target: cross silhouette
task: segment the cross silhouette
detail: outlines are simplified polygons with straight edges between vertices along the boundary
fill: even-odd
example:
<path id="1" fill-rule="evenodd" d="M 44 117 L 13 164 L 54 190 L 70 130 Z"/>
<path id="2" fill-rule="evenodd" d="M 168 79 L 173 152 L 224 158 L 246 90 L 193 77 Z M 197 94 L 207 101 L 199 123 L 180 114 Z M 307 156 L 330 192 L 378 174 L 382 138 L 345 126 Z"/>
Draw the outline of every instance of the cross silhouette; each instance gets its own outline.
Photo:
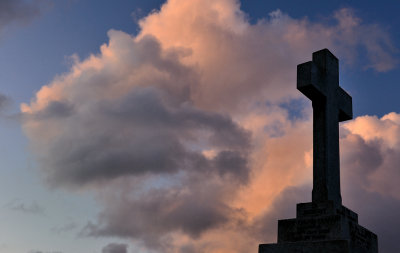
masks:
<path id="1" fill-rule="evenodd" d="M 313 113 L 313 181 L 312 202 L 319 202 L 332 201 L 337 205 L 341 205 L 342 201 L 340 191 L 340 169 L 339 146 L 339 122 L 352 119 L 352 98 L 339 85 L 339 78 L 338 59 L 327 49 L 323 49 L 312 54 L 312 61 L 301 64 L 297 66 L 297 89 L 299 90 L 312 101 Z"/>

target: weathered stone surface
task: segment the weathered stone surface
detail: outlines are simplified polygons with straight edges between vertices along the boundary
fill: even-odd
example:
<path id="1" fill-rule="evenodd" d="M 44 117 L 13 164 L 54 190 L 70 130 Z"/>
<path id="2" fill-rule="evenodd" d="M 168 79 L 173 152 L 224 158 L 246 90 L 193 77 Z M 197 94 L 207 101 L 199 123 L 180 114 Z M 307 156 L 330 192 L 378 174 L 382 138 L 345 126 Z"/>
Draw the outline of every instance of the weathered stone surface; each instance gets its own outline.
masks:
<path id="1" fill-rule="evenodd" d="M 339 85 L 339 66 L 338 60 L 329 50 L 325 49 L 313 53 L 312 57 L 312 61 L 298 65 L 297 70 L 297 88 L 312 101 L 313 111 L 313 187 L 312 198 L 313 202 L 332 200 L 336 205 L 340 206 L 342 202 L 340 191 L 340 174 L 339 151 L 339 130 L 338 123 L 352 118 L 352 99 Z"/>
<path id="2" fill-rule="evenodd" d="M 259 253 L 318 253 L 322 252 L 331 253 L 378 253 L 378 243 L 376 235 L 358 224 L 358 215 L 342 205 L 340 190 L 339 145 L 339 128 L 338 123 L 352 118 L 352 99 L 339 85 L 338 59 L 326 49 L 313 53 L 313 61 L 298 65 L 297 88 L 313 102 L 313 181 L 312 202 L 297 204 L 296 219 L 278 220 L 278 244 L 260 244 Z"/>
<path id="3" fill-rule="evenodd" d="M 358 217 L 356 213 L 343 206 L 336 208 L 332 202 L 325 203 L 303 203 L 297 205 L 297 215 L 296 219 L 288 219 L 278 221 L 278 243 L 315 241 L 344 240 L 348 241 L 352 247 L 361 248 L 366 252 L 377 252 L 377 236 L 373 233 L 359 225 L 358 224 Z"/>
<path id="4" fill-rule="evenodd" d="M 333 240 L 329 241 L 323 241 L 303 242 L 293 243 L 267 244 L 259 244 L 259 253 L 284 253 L 288 252 L 289 253 L 323 253 L 327 252 L 332 253 L 350 253 L 350 247 L 348 241 L 344 240 Z"/>
<path id="5" fill-rule="evenodd" d="M 290 252 L 305 252 L 303 253 L 321 252 L 377 253 L 378 251 L 378 244 L 376 235 L 358 224 L 358 217 L 356 213 L 343 206 L 338 207 L 331 201 L 323 203 L 301 203 L 297 205 L 297 217 L 293 219 L 278 220 L 278 244 L 262 244 L 259 249 L 259 253 Z"/>
<path id="6" fill-rule="evenodd" d="M 343 206 L 338 207 L 340 208 L 335 208 L 333 204 L 333 202 L 329 201 L 325 202 L 315 202 L 301 203 L 297 204 L 297 212 L 296 217 L 307 218 L 312 218 L 324 215 L 329 215 L 342 214 L 352 221 L 358 223 L 358 215 L 354 212 L 347 208 Z"/>

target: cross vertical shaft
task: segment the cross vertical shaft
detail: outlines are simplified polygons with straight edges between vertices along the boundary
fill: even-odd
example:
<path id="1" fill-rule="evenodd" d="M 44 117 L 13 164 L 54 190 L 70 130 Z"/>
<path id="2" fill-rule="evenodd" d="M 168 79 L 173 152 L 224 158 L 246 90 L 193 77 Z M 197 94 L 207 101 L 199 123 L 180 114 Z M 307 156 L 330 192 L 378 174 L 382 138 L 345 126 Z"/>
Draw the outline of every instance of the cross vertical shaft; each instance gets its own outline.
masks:
<path id="1" fill-rule="evenodd" d="M 338 60 L 327 48 L 313 53 L 312 61 L 301 64 L 297 66 L 297 88 L 312 101 L 313 111 L 313 182 L 312 202 L 318 202 L 331 201 L 340 206 L 342 202 L 340 191 L 340 170 L 339 147 L 339 128 L 338 123 L 352 118 L 352 99 L 339 85 Z"/>

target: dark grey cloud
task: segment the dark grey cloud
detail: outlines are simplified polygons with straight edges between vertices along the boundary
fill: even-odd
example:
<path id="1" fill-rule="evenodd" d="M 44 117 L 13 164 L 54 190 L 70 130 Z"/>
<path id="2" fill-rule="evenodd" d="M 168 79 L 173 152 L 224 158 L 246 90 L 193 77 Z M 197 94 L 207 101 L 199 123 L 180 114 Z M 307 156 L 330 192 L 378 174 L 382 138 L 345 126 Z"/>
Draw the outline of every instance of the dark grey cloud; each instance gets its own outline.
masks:
<path id="1" fill-rule="evenodd" d="M 5 107 L 10 103 L 11 99 L 7 96 L 3 94 L 0 94 L 0 110 L 3 110 L 4 106 Z"/>
<path id="2" fill-rule="evenodd" d="M 33 140 L 34 151 L 38 156 L 44 174 L 51 186 L 78 189 L 89 187 L 99 192 L 99 200 L 104 207 L 95 223 L 88 223 L 80 234 L 97 237 L 120 237 L 138 240 L 154 250 L 169 246 L 169 236 L 173 233 L 183 233 L 196 240 L 207 231 L 224 226 L 234 217 L 242 213 L 228 203 L 240 188 L 248 183 L 250 176 L 249 156 L 251 149 L 251 136 L 227 114 L 201 109 L 194 104 L 188 93 L 190 86 L 197 82 L 196 76 L 176 59 L 178 52 L 162 53 L 159 43 L 152 36 L 133 43 L 134 48 L 117 59 L 125 61 L 118 69 L 106 70 L 97 72 L 91 69 L 81 75 L 75 83 L 69 79 L 60 98 L 48 101 L 32 113 L 23 113 L 23 122 Z M 132 45 L 131 38 L 124 35 L 119 40 L 130 39 L 121 46 Z M 161 78 L 153 79 L 160 72 Z M 52 96 L 47 90 L 45 96 Z M 37 130 L 29 126 L 38 126 Z"/>
<path id="3" fill-rule="evenodd" d="M 188 244 L 184 244 L 186 245 L 181 246 L 179 250 L 180 253 L 195 253 L 200 252 L 195 246 Z"/>
<path id="4" fill-rule="evenodd" d="M 398 243 L 398 232 L 397 227 L 400 226 L 400 221 L 398 214 L 400 211 L 400 201 L 399 199 L 366 190 L 359 186 L 358 187 L 351 184 L 346 184 L 342 195 L 345 196 L 344 201 L 345 205 L 359 214 L 359 224 L 370 230 L 378 235 L 378 240 L 379 252 L 386 253 L 393 253 L 400 252 L 400 246 Z M 352 180 L 350 179 L 345 181 Z"/>
<path id="5" fill-rule="evenodd" d="M 348 168 L 352 168 L 346 174 L 351 174 L 352 178 L 362 185 L 369 184 L 368 176 L 375 171 L 379 169 L 382 164 L 384 160 L 384 155 L 381 150 L 381 143 L 377 140 L 367 142 L 362 138 L 358 135 L 348 134 L 346 144 L 341 148 L 342 156 L 341 163 L 345 169 Z"/>
<path id="6" fill-rule="evenodd" d="M 215 165 L 215 168 L 218 169 L 218 170 L 221 175 L 230 174 L 236 175 L 238 179 L 244 182 L 248 180 L 249 175 L 249 171 L 247 157 L 239 152 L 235 151 L 221 151 L 215 158 L 213 161 Z"/>
<path id="7" fill-rule="evenodd" d="M 88 183 L 116 178 L 122 176 L 132 175 L 168 173 L 176 173 L 182 170 L 201 170 L 208 171 L 213 170 L 223 175 L 228 174 L 236 176 L 239 181 L 246 182 L 249 171 L 247 164 L 247 151 L 249 147 L 249 134 L 239 127 L 228 117 L 220 114 L 204 112 L 189 106 L 171 107 L 162 103 L 161 99 L 155 90 L 146 88 L 137 88 L 117 102 L 97 104 L 88 117 L 75 114 L 59 103 L 50 105 L 44 110 L 38 113 L 40 119 L 44 115 L 58 115 L 45 120 L 55 120 L 59 117 L 60 124 L 70 127 L 63 135 L 58 136 L 42 161 L 51 182 L 57 184 L 83 185 Z M 202 142 L 206 145 L 220 150 L 214 159 L 207 159 L 191 142 Z"/>
<path id="8" fill-rule="evenodd" d="M 35 115 L 35 117 L 38 117 L 38 119 L 54 118 L 61 117 L 59 118 L 71 116 L 73 112 L 73 106 L 67 102 L 55 101 L 53 101 L 49 103 L 49 104 L 46 108 Z"/>
<path id="9" fill-rule="evenodd" d="M 201 174 L 201 178 L 198 174 L 188 176 L 191 178 L 180 179 L 179 185 L 150 190 L 138 195 L 133 191 L 127 191 L 123 190 L 117 197 L 115 193 L 108 197 L 102 197 L 106 201 L 104 206 L 106 207 L 100 214 L 97 224 L 89 223 L 82 232 L 85 236 L 117 236 L 123 238 L 133 238 L 140 239 L 147 247 L 155 249 L 165 248 L 169 244 L 165 240 L 170 232 L 181 232 L 193 238 L 199 238 L 203 232 L 225 225 L 233 217 L 240 214 L 240 210 L 233 208 L 226 204 L 226 199 L 232 196 L 224 191 L 235 192 L 233 187 L 230 191 L 221 185 L 216 183 L 206 175 Z"/>
<path id="10" fill-rule="evenodd" d="M 87 71 L 73 83 L 65 87 L 64 98 L 49 101 L 38 111 L 23 114 L 23 121 L 26 126 L 38 126 L 37 131 L 28 133 L 33 139 L 34 148 L 50 185 L 59 186 L 79 187 L 104 182 L 121 177 L 178 173 L 182 171 L 193 171 L 219 175 L 243 183 L 247 182 L 249 173 L 248 160 L 250 145 L 250 134 L 239 126 L 226 114 L 202 110 L 193 104 L 188 93 L 190 86 L 197 82 L 193 72 L 179 62 L 176 55 L 179 51 L 173 51 L 163 54 L 157 40 L 150 36 L 145 37 L 134 44 L 127 35 L 116 32 L 117 36 L 112 45 L 120 43 L 122 47 L 126 47 L 127 39 L 133 48 L 121 57 L 123 62 L 119 68 L 123 73 L 115 73 L 115 68 L 99 72 Z M 160 72 L 161 77 L 153 80 L 146 68 L 151 68 L 154 73 Z M 206 157 L 202 150 L 213 150 L 215 157 Z M 42 129 L 46 129 L 53 137 L 44 138 Z M 146 76 L 141 80 L 142 75 Z"/>
<path id="11" fill-rule="evenodd" d="M 398 193 L 398 180 L 400 176 L 399 168 L 400 166 L 400 149 L 397 145 L 389 148 L 382 138 L 378 138 L 367 141 L 357 134 L 348 134 L 343 141 L 341 170 L 342 176 L 342 195 L 343 201 L 346 206 L 359 214 L 359 222 L 360 224 L 378 235 L 379 252 L 386 253 L 395 253 L 400 251 L 400 247 L 398 243 L 398 234 L 397 227 L 400 226 L 400 220 L 397 215 L 400 211 L 400 196 Z M 381 131 L 377 126 L 376 131 Z"/>
<path id="12" fill-rule="evenodd" d="M 102 248 L 102 253 L 127 253 L 128 244 L 127 246 L 127 244 L 111 243 Z"/>
<path id="13" fill-rule="evenodd" d="M 4 113 L 9 107 L 12 103 L 13 102 L 11 98 L 8 96 L 1 93 L 0 94 L 0 113 Z"/>
<path id="14" fill-rule="evenodd" d="M 41 14 L 42 10 L 52 2 L 49 0 L 35 0 L 31 1 L 25 0 L 0 0 L 0 29 L 9 24 L 14 22 L 19 23 L 26 23 L 30 21 L 37 16 Z"/>

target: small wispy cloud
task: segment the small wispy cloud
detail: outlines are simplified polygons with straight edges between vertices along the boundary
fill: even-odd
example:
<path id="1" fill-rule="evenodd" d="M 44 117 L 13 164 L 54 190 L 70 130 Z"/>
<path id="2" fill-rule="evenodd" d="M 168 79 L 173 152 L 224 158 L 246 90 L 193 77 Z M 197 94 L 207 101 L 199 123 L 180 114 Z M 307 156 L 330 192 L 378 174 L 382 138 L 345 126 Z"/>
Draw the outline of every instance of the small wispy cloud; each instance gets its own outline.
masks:
<path id="1" fill-rule="evenodd" d="M 64 253 L 61 251 L 47 251 L 35 250 L 31 250 L 27 252 L 30 253 Z"/>
<path id="2" fill-rule="evenodd" d="M 59 234 L 65 233 L 73 230 L 77 228 L 78 228 L 78 224 L 76 222 L 72 221 L 69 222 L 64 224 L 60 226 L 56 226 L 51 228 L 51 232 Z"/>
<path id="3" fill-rule="evenodd" d="M 45 209 L 41 206 L 35 201 L 32 201 L 32 202 L 28 204 L 23 202 L 20 200 L 13 200 L 5 205 L 5 206 L 7 209 L 19 212 L 30 214 L 41 215 L 45 215 Z"/>
<path id="4" fill-rule="evenodd" d="M 52 4 L 52 0 L 36 0 L 32 1 L 16 0 L 0 0 L 0 30 L 7 25 L 14 23 L 20 24 L 24 24 L 29 23 L 33 19 L 41 14 L 44 9 Z"/>

